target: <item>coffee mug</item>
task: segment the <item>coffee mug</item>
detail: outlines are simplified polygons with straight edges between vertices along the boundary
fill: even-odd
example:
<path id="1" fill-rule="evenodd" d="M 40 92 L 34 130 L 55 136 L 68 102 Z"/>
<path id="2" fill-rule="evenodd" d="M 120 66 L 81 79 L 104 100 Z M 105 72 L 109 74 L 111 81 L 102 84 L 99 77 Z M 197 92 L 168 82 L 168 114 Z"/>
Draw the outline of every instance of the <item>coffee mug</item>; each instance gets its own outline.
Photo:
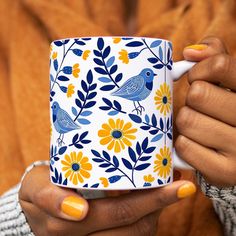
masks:
<path id="1" fill-rule="evenodd" d="M 52 183 L 64 187 L 74 188 L 82 190 L 125 190 L 154 188 L 163 186 L 173 182 L 173 158 L 177 158 L 173 148 L 172 97 L 173 82 L 193 66 L 193 62 L 184 61 L 173 63 L 172 56 L 172 43 L 163 39 L 140 37 L 84 37 L 58 40 L 51 43 L 50 68 L 50 109 L 51 131 L 50 158 L 50 174 Z M 183 162 L 178 162 L 178 166 L 187 167 Z"/>

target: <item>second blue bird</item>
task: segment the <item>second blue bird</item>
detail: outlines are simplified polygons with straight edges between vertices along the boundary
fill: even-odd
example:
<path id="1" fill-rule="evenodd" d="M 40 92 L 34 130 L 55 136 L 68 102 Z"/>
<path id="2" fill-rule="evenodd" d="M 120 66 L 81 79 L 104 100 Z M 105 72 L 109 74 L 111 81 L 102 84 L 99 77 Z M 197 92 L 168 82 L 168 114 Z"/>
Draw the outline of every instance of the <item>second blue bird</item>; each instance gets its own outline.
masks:
<path id="1" fill-rule="evenodd" d="M 71 131 L 82 128 L 77 124 L 75 122 L 70 116 L 67 112 L 60 107 L 58 102 L 53 102 L 52 106 L 51 107 L 52 109 L 53 123 L 56 130 L 60 135 L 58 139 L 58 145 L 61 146 L 63 142 L 64 134 Z"/>
<path id="2" fill-rule="evenodd" d="M 114 92 L 110 95 L 121 97 L 131 101 L 133 101 L 135 109 L 132 111 L 136 111 L 138 115 L 140 113 L 141 116 L 143 110 L 145 110 L 146 109 L 142 106 L 141 106 L 140 102 L 148 97 L 152 91 L 153 85 L 154 76 L 156 76 L 152 69 L 146 68 L 145 68 L 137 75 L 130 78 L 119 88 Z M 137 106 L 135 102 L 139 103 L 138 104 Z"/>

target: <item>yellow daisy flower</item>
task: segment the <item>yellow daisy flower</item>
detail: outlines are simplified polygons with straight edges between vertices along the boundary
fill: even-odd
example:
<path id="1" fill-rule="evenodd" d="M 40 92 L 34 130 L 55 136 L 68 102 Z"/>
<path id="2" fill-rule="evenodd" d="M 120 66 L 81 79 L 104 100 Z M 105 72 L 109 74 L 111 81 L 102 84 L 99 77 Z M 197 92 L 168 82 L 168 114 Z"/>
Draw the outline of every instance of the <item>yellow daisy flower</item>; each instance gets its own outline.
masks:
<path id="1" fill-rule="evenodd" d="M 85 50 L 82 55 L 83 60 L 87 60 L 87 58 L 88 58 L 91 51 L 89 50 Z"/>
<path id="2" fill-rule="evenodd" d="M 170 148 L 167 148 L 165 145 L 163 149 L 162 147 L 159 154 L 156 154 L 156 160 L 154 162 L 155 166 L 154 167 L 154 172 L 158 172 L 158 176 L 166 178 L 170 173 L 172 164 L 171 153 Z"/>
<path id="3" fill-rule="evenodd" d="M 130 122 L 124 123 L 124 120 L 120 119 L 115 120 L 111 118 L 108 121 L 108 123 L 104 123 L 101 127 L 103 128 L 98 131 L 98 136 L 101 138 L 100 143 L 102 145 L 108 145 L 107 148 L 109 150 L 115 149 L 113 150 L 117 153 L 119 152 L 123 149 L 125 149 L 125 145 L 127 146 L 131 146 L 132 144 L 130 140 L 134 140 L 137 137 L 133 134 L 137 132 L 137 128 L 132 128 L 132 123 Z"/>
<path id="4" fill-rule="evenodd" d="M 163 114 L 165 115 L 171 111 L 171 103 L 172 101 L 170 89 L 169 85 L 168 85 L 165 83 L 161 85 L 159 90 L 156 91 L 156 96 L 154 97 L 155 103 L 156 106 L 157 104 L 157 110 L 160 110 L 161 113 L 165 113 Z"/>
<path id="5" fill-rule="evenodd" d="M 53 52 L 52 57 L 53 60 L 57 59 L 58 53 L 57 52 Z"/>
<path id="6" fill-rule="evenodd" d="M 109 186 L 109 182 L 107 178 L 103 177 L 101 177 L 100 180 L 102 184 L 104 187 L 108 187 Z"/>
<path id="7" fill-rule="evenodd" d="M 148 175 L 146 175 L 143 177 L 145 182 L 148 183 L 150 183 L 154 181 L 156 179 L 150 174 Z"/>
<path id="8" fill-rule="evenodd" d="M 123 63 L 128 64 L 129 63 L 129 59 L 127 50 L 123 49 L 118 53 L 120 54 L 119 58 Z"/>
<path id="9" fill-rule="evenodd" d="M 117 37 L 115 38 L 113 38 L 113 43 L 118 44 L 121 40 L 121 38 Z"/>
<path id="10" fill-rule="evenodd" d="M 73 65 L 72 73 L 75 78 L 78 78 L 79 76 L 80 69 L 79 68 L 79 64 L 77 63 Z"/>
<path id="11" fill-rule="evenodd" d="M 67 88 L 67 96 L 68 98 L 72 96 L 73 95 L 75 91 L 74 90 L 75 86 L 73 84 L 69 84 Z"/>
<path id="12" fill-rule="evenodd" d="M 62 166 L 62 171 L 65 172 L 64 176 L 70 180 L 75 185 L 79 184 L 78 183 L 78 182 L 83 183 L 85 178 L 87 179 L 90 177 L 90 173 L 88 172 L 92 170 L 92 165 L 87 161 L 89 161 L 88 157 L 82 155 L 84 154 L 81 152 L 75 153 L 77 152 L 71 152 L 69 157 L 68 153 L 64 156 L 64 160 L 61 161 L 63 168 Z"/>

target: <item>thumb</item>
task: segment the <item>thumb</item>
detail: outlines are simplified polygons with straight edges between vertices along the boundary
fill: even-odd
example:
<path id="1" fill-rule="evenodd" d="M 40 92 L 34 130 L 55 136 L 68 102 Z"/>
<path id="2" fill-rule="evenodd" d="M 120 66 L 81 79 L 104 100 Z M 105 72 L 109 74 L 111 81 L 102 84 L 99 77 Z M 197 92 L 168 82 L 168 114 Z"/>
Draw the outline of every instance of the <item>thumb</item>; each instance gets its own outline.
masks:
<path id="1" fill-rule="evenodd" d="M 183 55 L 186 60 L 191 61 L 195 61 L 197 62 L 207 58 L 218 54 L 227 53 L 227 50 L 224 44 L 219 38 L 213 37 L 206 37 L 197 44 L 191 45 L 184 48 Z"/>
<path id="2" fill-rule="evenodd" d="M 89 207 L 87 201 L 74 191 L 70 189 L 62 188 L 51 183 L 49 177 L 49 168 L 46 166 L 38 166 L 33 169 L 26 175 L 22 183 L 19 195 L 20 200 L 26 201 L 36 206 L 41 210 L 47 213 L 52 216 L 63 219 L 78 221 L 83 220 L 86 216 L 88 212 Z"/>

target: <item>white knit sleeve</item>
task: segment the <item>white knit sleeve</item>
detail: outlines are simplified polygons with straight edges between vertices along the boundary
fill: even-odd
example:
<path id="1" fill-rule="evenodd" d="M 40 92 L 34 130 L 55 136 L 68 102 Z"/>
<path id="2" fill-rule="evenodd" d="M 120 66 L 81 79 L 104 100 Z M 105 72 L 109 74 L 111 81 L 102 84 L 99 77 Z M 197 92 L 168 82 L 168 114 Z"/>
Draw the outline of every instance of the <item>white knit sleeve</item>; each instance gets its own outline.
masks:
<path id="1" fill-rule="evenodd" d="M 0 236 L 34 236 L 34 235 L 29 225 L 19 202 L 19 195 L 18 195 L 21 185 L 22 182 L 26 174 L 32 169 L 36 166 L 45 165 L 49 165 L 49 161 L 37 161 L 28 167 L 25 172 L 19 184 L 8 191 L 1 196 L 0 197 Z"/>
<path id="2" fill-rule="evenodd" d="M 236 236 L 236 186 L 234 186 L 227 188 L 219 188 L 215 186 L 208 184 L 203 177 L 198 171 L 197 174 L 197 178 L 203 192 L 206 196 L 212 199 L 214 208 L 220 219 L 220 220 L 224 227 L 225 233 L 225 235 L 230 236 Z"/>

